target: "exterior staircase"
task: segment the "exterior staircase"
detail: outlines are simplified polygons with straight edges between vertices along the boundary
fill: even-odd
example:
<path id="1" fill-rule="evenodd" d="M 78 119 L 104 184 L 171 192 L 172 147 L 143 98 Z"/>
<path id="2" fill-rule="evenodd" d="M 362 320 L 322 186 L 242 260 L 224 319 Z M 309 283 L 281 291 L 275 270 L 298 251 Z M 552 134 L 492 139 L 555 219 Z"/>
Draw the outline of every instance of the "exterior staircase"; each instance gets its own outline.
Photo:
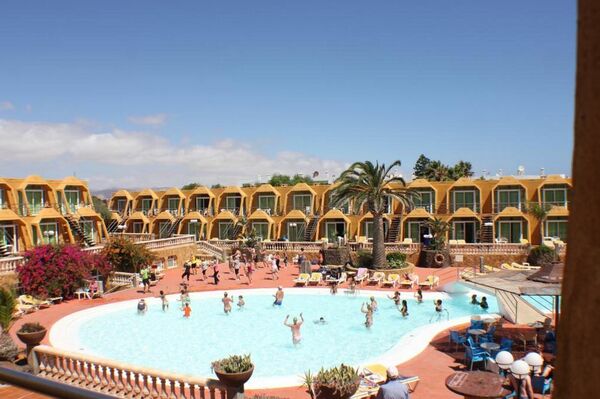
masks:
<path id="1" fill-rule="evenodd" d="M 118 231 L 118 227 L 123 224 L 125 224 L 128 218 L 129 217 L 121 213 L 121 219 L 112 219 L 107 228 L 108 233 L 117 233 Z"/>
<path id="2" fill-rule="evenodd" d="M 79 242 L 83 245 L 87 247 L 92 247 L 96 245 L 95 241 L 84 232 L 78 220 L 71 214 L 67 214 L 65 217 L 67 221 L 72 232 L 74 232 Z"/>
<path id="3" fill-rule="evenodd" d="M 175 234 L 177 233 L 178 228 L 181 223 L 183 219 L 183 217 L 177 217 L 173 222 L 169 223 L 165 229 L 165 232 L 161 231 L 162 234 L 159 236 L 166 238 L 171 237 Z"/>
<path id="4" fill-rule="evenodd" d="M 394 216 L 392 219 L 389 230 L 388 231 L 385 240 L 385 242 L 396 242 L 398 238 L 400 230 L 401 217 L 399 216 Z"/>
<path id="5" fill-rule="evenodd" d="M 494 241 L 493 230 L 493 221 L 491 216 L 487 215 L 482 217 L 482 225 L 480 231 L 480 242 L 483 243 L 493 243 Z M 490 224 L 488 223 L 492 223 L 492 225 L 486 226 L 486 224 Z"/>
<path id="6" fill-rule="evenodd" d="M 0 257 L 7 257 L 11 255 L 8 244 L 4 242 L 0 242 Z"/>
<path id="7" fill-rule="evenodd" d="M 319 215 L 313 215 L 310 220 L 305 231 L 304 236 L 304 241 L 308 242 L 310 241 L 314 241 L 315 239 L 315 235 L 319 221 L 320 217 Z"/>
<path id="8" fill-rule="evenodd" d="M 231 229 L 230 231 L 229 238 L 233 240 L 237 239 L 241 233 L 243 228 L 243 225 L 241 224 L 235 224 Z"/>

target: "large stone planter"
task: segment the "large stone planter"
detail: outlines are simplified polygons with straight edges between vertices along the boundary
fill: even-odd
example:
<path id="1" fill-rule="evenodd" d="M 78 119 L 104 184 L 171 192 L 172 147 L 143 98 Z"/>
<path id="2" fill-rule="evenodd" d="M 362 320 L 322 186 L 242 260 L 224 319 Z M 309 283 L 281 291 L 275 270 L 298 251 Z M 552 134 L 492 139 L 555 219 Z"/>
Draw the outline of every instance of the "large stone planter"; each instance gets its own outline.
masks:
<path id="1" fill-rule="evenodd" d="M 31 364 L 30 354 L 35 346 L 39 345 L 44 338 L 47 332 L 45 328 L 43 330 L 32 332 L 23 332 L 17 331 L 16 335 L 26 346 L 26 351 L 28 363 Z"/>
<path id="2" fill-rule="evenodd" d="M 220 381 L 227 386 L 237 388 L 241 387 L 250 379 L 252 375 L 254 370 L 254 365 L 248 371 L 240 373 L 230 373 L 222 372 L 217 369 L 214 369 L 215 374 Z"/>
<path id="3" fill-rule="evenodd" d="M 335 388 L 324 386 L 319 386 L 315 387 L 315 391 L 317 399 L 349 399 L 355 394 L 359 387 L 360 381 L 357 379 L 354 389 L 350 389 L 348 392 L 344 393 L 336 392 Z"/>
<path id="4" fill-rule="evenodd" d="M 449 250 L 445 249 L 446 250 L 422 250 L 421 252 L 419 264 L 421 267 L 440 268 L 452 265 L 452 259 Z"/>

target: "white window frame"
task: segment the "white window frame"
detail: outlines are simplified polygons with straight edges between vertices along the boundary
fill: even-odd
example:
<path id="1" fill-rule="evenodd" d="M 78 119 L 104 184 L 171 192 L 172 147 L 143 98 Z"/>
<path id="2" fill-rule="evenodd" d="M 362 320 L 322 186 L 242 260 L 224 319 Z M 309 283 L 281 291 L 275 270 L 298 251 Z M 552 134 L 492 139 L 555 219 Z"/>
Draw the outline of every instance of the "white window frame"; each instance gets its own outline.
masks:
<path id="1" fill-rule="evenodd" d="M 312 194 L 308 193 L 303 193 L 301 194 L 292 194 L 292 199 L 293 209 L 296 210 L 301 210 L 302 212 L 306 212 L 307 208 L 311 211 L 312 211 L 312 200 L 313 202 Z M 299 198 L 305 198 L 308 197 L 309 201 L 308 200 L 309 205 L 307 206 L 303 200 L 302 205 L 300 208 L 297 202 Z"/>
<path id="2" fill-rule="evenodd" d="M 276 196 L 273 194 L 259 194 L 257 200 L 258 209 L 259 209 L 273 213 L 275 212 L 276 202 Z M 271 207 L 266 206 L 265 208 L 261 203 L 262 201 L 267 199 L 272 200 L 272 202 L 273 206 Z"/>
<path id="3" fill-rule="evenodd" d="M 167 269 L 177 268 L 177 257 L 175 256 L 168 256 L 167 261 Z"/>
<path id="4" fill-rule="evenodd" d="M 255 226 L 258 225 L 262 226 L 266 226 L 266 230 L 267 234 L 266 236 L 260 236 L 261 239 L 264 240 L 270 239 L 270 227 L 268 222 L 258 222 L 252 221 L 251 224 L 252 229 L 256 232 Z"/>
<path id="5" fill-rule="evenodd" d="M 138 234 L 142 234 L 144 229 L 144 223 L 140 221 L 132 221 L 132 233 Z M 136 231 L 136 226 L 140 226 L 139 231 Z"/>
<path id="6" fill-rule="evenodd" d="M 464 230 L 466 234 L 466 225 L 468 224 L 472 224 L 474 229 L 474 241 L 472 242 L 476 242 L 477 225 L 475 221 L 470 221 L 466 220 L 468 221 L 453 221 L 452 224 L 452 235 L 453 239 L 457 240 L 456 233 L 456 225 L 459 224 L 464 224 L 465 226 Z M 466 235 L 465 233 L 465 237 L 459 239 L 465 239 L 466 242 Z"/>
<path id="7" fill-rule="evenodd" d="M 170 197 L 168 198 L 167 199 L 167 210 L 171 213 L 177 215 L 179 214 L 180 204 L 180 198 L 178 197 Z M 175 203 L 175 207 L 171 207 L 172 201 L 176 202 Z"/>
<path id="8" fill-rule="evenodd" d="M 57 244 L 59 241 L 59 226 L 57 222 L 41 222 L 39 225 L 41 238 L 40 236 L 40 238 L 42 243 L 45 244 Z M 53 228 L 54 233 L 51 238 L 44 235 L 43 227 L 47 227 L 48 226 L 52 226 Z"/>
<path id="9" fill-rule="evenodd" d="M 17 225 L 13 224 L 4 224 L 0 225 L 0 230 L 4 230 L 4 236 L 6 236 L 6 230 L 11 229 L 12 229 L 13 235 L 13 244 L 6 242 L 7 246 L 8 245 L 10 254 L 11 253 L 17 253 L 19 252 L 18 243 L 19 242 L 18 231 Z"/>
<path id="10" fill-rule="evenodd" d="M 479 205 L 477 199 L 478 190 L 474 189 L 470 189 L 468 190 L 453 190 L 452 194 L 453 204 L 453 212 L 461 208 L 456 205 L 456 194 L 459 193 L 472 193 L 473 195 L 473 208 L 466 207 L 477 213 L 479 212 Z"/>
<path id="11" fill-rule="evenodd" d="M 568 202 L 568 191 L 566 187 L 549 187 L 547 188 L 542 188 L 542 202 L 545 204 L 550 204 L 555 206 L 559 206 L 566 207 Z M 552 191 L 555 192 L 560 191 L 564 192 L 564 202 L 561 204 L 556 204 L 556 201 L 548 202 L 546 199 L 546 195 L 548 191 Z"/>
<path id="12" fill-rule="evenodd" d="M 286 230 L 287 236 L 290 241 L 294 241 L 291 239 L 290 228 L 291 227 L 295 228 L 298 230 L 299 225 L 304 225 L 304 232 L 306 231 L 307 225 L 305 222 L 301 221 L 288 221 L 286 224 Z M 299 231 L 295 232 L 298 233 L 298 232 Z"/>
<path id="13" fill-rule="evenodd" d="M 64 192 L 64 200 L 65 204 L 71 212 L 75 212 L 78 208 L 80 203 L 81 203 L 81 193 L 79 189 L 65 189 Z M 77 200 L 75 204 L 71 204 L 68 200 L 68 193 L 69 195 L 74 194 L 76 194 L 76 198 Z"/>
<path id="14" fill-rule="evenodd" d="M 337 225 L 342 224 L 344 225 L 344 237 L 347 236 L 348 231 L 347 230 L 347 223 L 343 221 L 326 221 L 325 224 L 325 233 L 324 237 L 329 238 L 328 229 L 329 231 L 329 226 L 333 226 L 332 225 L 337 227 Z"/>
<path id="15" fill-rule="evenodd" d="M 545 226 L 544 232 L 547 236 L 549 232 L 549 223 L 562 223 L 567 225 L 567 238 L 568 236 L 568 220 L 564 219 L 549 219 L 551 220 L 546 220 L 545 223 L 544 228 Z"/>
<path id="16" fill-rule="evenodd" d="M 93 220 L 86 219 L 82 219 L 79 223 L 80 223 L 82 230 L 85 234 L 85 230 L 84 226 L 87 225 L 91 225 L 91 231 L 90 238 L 94 239 L 95 241 L 96 233 L 96 222 Z"/>
<path id="17" fill-rule="evenodd" d="M 148 214 L 152 214 L 153 200 L 152 198 L 143 198 L 139 201 L 141 201 L 140 206 L 141 204 L 140 210 L 141 208 L 142 213 Z M 147 208 L 144 206 L 149 200 L 149 205 Z"/>
<path id="18" fill-rule="evenodd" d="M 523 221 L 521 220 L 499 220 L 497 223 L 496 235 L 496 239 L 498 240 L 502 238 L 506 238 L 507 239 L 507 243 L 514 243 L 511 241 L 511 237 L 502 237 L 500 236 L 501 232 L 501 225 L 506 224 L 517 224 L 519 225 L 520 233 L 519 241 L 515 243 L 520 243 L 520 242 L 524 237 Z M 512 234 L 512 227 L 510 227 L 511 231 Z"/>
<path id="19" fill-rule="evenodd" d="M 420 197 L 419 199 L 420 201 L 424 193 L 429 195 L 429 204 L 427 208 L 427 206 L 419 205 L 421 206 L 416 206 L 416 208 L 422 208 L 426 210 L 430 213 L 433 213 L 434 205 L 434 203 L 435 191 L 431 190 L 416 190 L 413 192 L 417 193 Z"/>
<path id="20" fill-rule="evenodd" d="M 222 230 L 223 226 L 227 225 L 228 226 L 227 229 L 229 230 L 233 228 L 233 222 L 231 221 L 219 221 L 218 224 L 218 238 L 221 239 L 227 239 L 227 237 L 223 237 L 222 232 Z"/>
<path id="21" fill-rule="evenodd" d="M 25 199 L 31 212 L 31 215 L 37 215 L 41 210 L 44 206 L 45 202 L 45 190 L 41 189 L 26 189 L 25 192 Z M 32 206 L 29 202 L 29 198 L 27 194 L 30 192 L 37 193 L 41 193 L 41 201 L 39 205 L 39 208 L 32 207 Z"/>
<path id="22" fill-rule="evenodd" d="M 196 210 L 199 211 L 203 211 L 209 209 L 210 205 L 210 197 L 206 196 L 196 196 L 195 199 Z M 206 201 L 206 206 L 203 206 L 204 201 Z"/>
<path id="23" fill-rule="evenodd" d="M 0 187 L 0 209 L 3 209 L 4 205 L 4 198 L 6 190 L 2 187 Z"/>
<path id="24" fill-rule="evenodd" d="M 372 231 L 370 236 L 369 234 L 371 229 L 373 229 L 373 224 L 374 226 L 373 220 L 367 220 L 363 222 L 364 234 L 364 236 L 368 238 L 366 239 L 372 240 Z M 383 222 L 384 228 L 384 236 L 387 235 L 387 232 L 389 228 L 387 221 L 388 220 L 384 218 Z"/>
<path id="25" fill-rule="evenodd" d="M 117 199 L 116 207 L 118 212 L 123 212 L 126 210 L 127 204 L 127 199 L 122 198 L 118 198 L 120 199 Z"/>
<path id="26" fill-rule="evenodd" d="M 497 212 L 501 212 L 504 208 L 514 205 L 510 204 L 504 204 L 505 206 L 502 208 L 500 208 L 501 204 L 500 199 L 500 194 L 506 192 L 506 193 L 510 193 L 516 191 L 518 194 L 517 205 L 517 209 L 521 210 L 522 202 L 521 195 L 522 197 L 522 190 L 518 188 L 506 189 L 507 188 L 503 189 L 497 189 L 496 192 L 496 204 Z"/>
<path id="27" fill-rule="evenodd" d="M 190 235 L 194 235 L 196 238 L 196 240 L 199 240 L 201 235 L 201 224 L 199 221 L 193 222 L 191 222 L 191 221 L 187 223 L 187 233 Z M 191 227 L 193 226 L 197 226 L 197 231 L 192 230 Z"/>

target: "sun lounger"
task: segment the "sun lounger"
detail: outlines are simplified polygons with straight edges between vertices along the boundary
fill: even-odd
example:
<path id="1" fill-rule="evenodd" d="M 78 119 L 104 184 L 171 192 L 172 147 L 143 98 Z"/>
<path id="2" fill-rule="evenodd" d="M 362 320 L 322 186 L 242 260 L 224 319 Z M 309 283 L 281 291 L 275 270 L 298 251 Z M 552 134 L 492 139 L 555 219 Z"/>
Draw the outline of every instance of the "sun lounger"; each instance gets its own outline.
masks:
<path id="1" fill-rule="evenodd" d="M 386 276 L 388 277 L 382 280 L 382 285 L 384 286 L 388 286 L 395 287 L 400 277 L 398 274 L 393 273 Z"/>
<path id="2" fill-rule="evenodd" d="M 313 272 L 310 277 L 309 282 L 308 280 L 308 285 L 312 285 L 313 284 L 318 285 L 322 280 L 322 274 L 318 272 Z"/>
<path id="3" fill-rule="evenodd" d="M 301 273 L 297 278 L 292 281 L 297 285 L 302 285 L 306 286 L 310 278 L 310 275 L 306 273 Z"/>
<path id="4" fill-rule="evenodd" d="M 347 279 L 347 274 L 344 272 L 342 272 L 339 278 L 333 278 L 329 277 L 325 280 L 327 284 L 333 283 L 340 284 L 344 283 Z"/>
<path id="5" fill-rule="evenodd" d="M 375 284 L 379 285 L 384 278 L 385 276 L 386 275 L 382 272 L 376 272 L 367 280 L 369 284 Z"/>
<path id="6" fill-rule="evenodd" d="M 400 280 L 396 283 L 401 287 L 406 287 L 411 288 L 415 285 L 418 285 L 419 279 L 418 275 L 414 274 L 409 274 L 407 279 L 406 277 L 401 280 Z"/>
<path id="7" fill-rule="evenodd" d="M 425 281 L 418 283 L 419 287 L 425 288 L 426 287 L 430 289 L 438 285 L 439 283 L 439 278 L 440 277 L 432 275 L 427 276 L 427 277 Z"/>
<path id="8" fill-rule="evenodd" d="M 18 302 L 23 305 L 30 305 L 41 309 L 50 307 L 52 303 L 48 301 L 44 300 L 40 300 L 35 298 L 30 295 L 20 295 L 18 298 Z"/>
<path id="9" fill-rule="evenodd" d="M 368 278 L 368 269 L 364 268 L 359 268 L 357 271 L 357 273 L 354 278 L 355 282 L 358 284 L 359 284 Z"/>

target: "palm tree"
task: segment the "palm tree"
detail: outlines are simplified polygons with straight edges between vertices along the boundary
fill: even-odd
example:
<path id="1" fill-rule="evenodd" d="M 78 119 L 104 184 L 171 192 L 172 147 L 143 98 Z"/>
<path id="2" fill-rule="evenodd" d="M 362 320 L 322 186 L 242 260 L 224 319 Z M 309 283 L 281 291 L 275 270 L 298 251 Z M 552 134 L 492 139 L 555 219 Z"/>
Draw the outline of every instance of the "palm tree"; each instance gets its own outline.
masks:
<path id="1" fill-rule="evenodd" d="M 452 229 L 449 223 L 438 218 L 434 218 L 429 220 L 424 223 L 430 230 L 431 234 L 433 237 L 428 248 L 436 251 L 442 251 L 445 247 L 446 241 L 446 237 L 447 233 Z"/>
<path id="2" fill-rule="evenodd" d="M 545 203 L 541 204 L 537 202 L 531 202 L 526 205 L 526 211 L 532 215 L 538 222 L 540 226 L 541 242 L 543 244 L 543 239 L 545 235 L 545 230 L 544 225 L 549 213 L 553 206 Z"/>
<path id="3" fill-rule="evenodd" d="M 375 268 L 385 268 L 386 262 L 384 235 L 383 216 L 386 210 L 386 204 L 388 200 L 395 199 L 407 207 L 412 206 L 413 194 L 402 188 L 390 188 L 390 183 L 397 183 L 402 187 L 406 185 L 404 179 L 390 174 L 392 169 L 401 165 L 401 161 L 397 160 L 388 167 L 384 164 L 374 163 L 369 161 L 353 163 L 348 169 L 343 172 L 337 180 L 339 184 L 332 192 L 332 206 L 336 207 L 348 201 L 353 204 L 353 208 L 357 214 L 366 204 L 368 210 L 373 216 L 373 262 Z"/>
<path id="4" fill-rule="evenodd" d="M 16 308 L 17 304 L 13 291 L 3 287 L 0 287 L 0 358 L 7 359 L 14 359 L 18 353 L 18 349 L 8 332 L 14 321 L 13 315 Z"/>
<path id="5" fill-rule="evenodd" d="M 450 173 L 449 168 L 440 161 L 433 161 L 427 166 L 426 173 L 427 179 L 431 181 L 446 181 L 450 179 Z"/>

